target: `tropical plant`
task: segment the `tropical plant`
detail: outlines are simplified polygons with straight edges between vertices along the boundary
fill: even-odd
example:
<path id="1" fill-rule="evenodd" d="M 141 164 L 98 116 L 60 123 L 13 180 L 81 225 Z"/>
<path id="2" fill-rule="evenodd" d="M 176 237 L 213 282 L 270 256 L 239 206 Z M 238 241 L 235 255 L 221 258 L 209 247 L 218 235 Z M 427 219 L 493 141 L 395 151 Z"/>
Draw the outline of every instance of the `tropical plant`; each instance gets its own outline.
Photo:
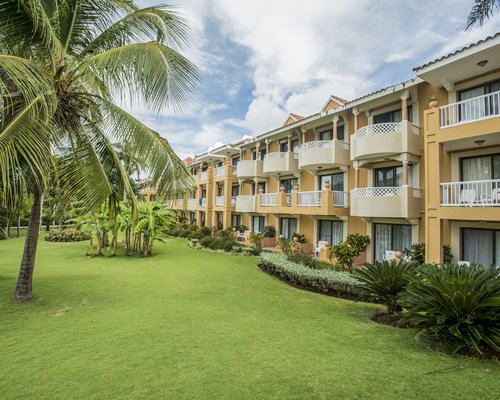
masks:
<path id="1" fill-rule="evenodd" d="M 468 30 L 478 25 L 481 26 L 500 8 L 500 0 L 475 0 L 475 3 L 471 10 L 467 20 L 465 30 Z"/>
<path id="2" fill-rule="evenodd" d="M 370 238 L 366 235 L 356 234 L 351 234 L 347 236 L 346 240 L 339 243 L 331 248 L 329 255 L 330 260 L 335 259 L 336 263 L 340 265 L 342 268 L 347 269 L 352 272 L 354 265 L 354 259 L 360 255 L 367 247 L 370 242 Z"/>
<path id="3" fill-rule="evenodd" d="M 262 244 L 264 236 L 262 233 L 259 233 L 251 232 L 248 238 L 251 243 L 252 243 L 253 247 L 253 254 L 258 255 L 262 252 L 263 245 Z"/>
<path id="4" fill-rule="evenodd" d="M 292 240 L 301 244 L 305 243 L 306 241 L 305 235 L 303 234 L 298 233 L 294 233 L 292 236 Z"/>
<path id="5" fill-rule="evenodd" d="M 2 100 L 0 107 L 0 179 L 4 203 L 14 204 L 21 193 L 31 192 L 33 200 L 24 250 L 13 300 L 22 301 L 32 298 L 32 279 L 40 224 L 41 204 L 51 169 L 52 154 L 60 155 L 59 178 L 68 199 L 81 199 L 88 210 L 96 210 L 109 199 L 114 216 L 122 192 L 117 191 L 121 184 L 134 203 L 128 175 L 115 150 L 112 143 L 129 143 L 130 154 L 157 184 L 157 192 L 165 195 L 192 189 L 194 182 L 185 166 L 172 150 L 168 142 L 117 105 L 115 100 L 132 105 L 140 104 L 158 113 L 167 105 L 180 111 L 198 84 L 196 67 L 178 52 L 187 44 L 186 22 L 169 6 L 153 6 L 141 9 L 131 0 L 100 0 L 84 1 L 62 0 L 0 0 L 0 93 Z"/>
<path id="6" fill-rule="evenodd" d="M 407 319 L 421 326 L 424 331 L 451 345 L 455 345 L 457 350 L 465 347 L 474 352 L 482 353 L 485 346 L 499 352 L 500 348 L 500 280 L 498 268 L 475 265 L 470 266 L 446 264 L 441 266 L 425 265 L 419 271 L 418 276 L 412 277 L 405 291 L 401 297 L 400 302 L 408 311 Z"/>
<path id="7" fill-rule="evenodd" d="M 269 238 L 273 238 L 276 236 L 276 232 L 275 227 L 271 226 L 264 226 L 263 232 L 264 237 Z"/>
<path id="8" fill-rule="evenodd" d="M 395 260 L 384 260 L 365 264 L 365 268 L 361 268 L 354 271 L 354 275 L 360 283 L 357 289 L 362 296 L 382 301 L 387 307 L 387 313 L 391 315 L 398 311 L 403 310 L 398 303 L 398 297 L 401 292 L 405 290 L 411 276 L 415 271 L 417 264 L 412 262 L 408 262 Z"/>

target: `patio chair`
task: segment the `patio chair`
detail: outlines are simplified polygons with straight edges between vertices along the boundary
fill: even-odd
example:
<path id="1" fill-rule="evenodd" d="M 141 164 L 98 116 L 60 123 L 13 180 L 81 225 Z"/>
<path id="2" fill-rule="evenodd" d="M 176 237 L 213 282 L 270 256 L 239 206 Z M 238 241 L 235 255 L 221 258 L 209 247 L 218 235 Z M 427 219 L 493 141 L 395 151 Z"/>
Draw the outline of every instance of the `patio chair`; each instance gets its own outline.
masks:
<path id="1" fill-rule="evenodd" d="M 388 261 L 396 258 L 395 255 L 396 251 L 388 250 L 385 252 L 385 256 L 384 254 L 383 259 Z"/>
<path id="2" fill-rule="evenodd" d="M 460 194 L 460 198 L 459 199 L 460 203 L 465 203 L 472 204 L 476 201 L 477 197 L 475 189 L 463 189 Z"/>

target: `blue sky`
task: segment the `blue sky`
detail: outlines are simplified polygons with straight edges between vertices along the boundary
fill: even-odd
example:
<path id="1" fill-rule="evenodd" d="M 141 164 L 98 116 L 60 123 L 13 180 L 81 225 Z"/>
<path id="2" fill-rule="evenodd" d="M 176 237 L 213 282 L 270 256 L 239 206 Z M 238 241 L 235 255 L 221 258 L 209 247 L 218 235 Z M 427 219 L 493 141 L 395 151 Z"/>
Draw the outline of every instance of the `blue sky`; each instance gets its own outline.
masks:
<path id="1" fill-rule="evenodd" d="M 350 99 L 388 85 L 414 77 L 412 68 L 443 54 L 483 38 L 500 30 L 500 15 L 496 15 L 483 27 L 464 33 L 463 28 L 473 0 L 408 0 L 404 2 L 393 0 L 374 1 L 370 0 L 312 0 L 308 2 L 301 0 L 196 0 L 166 1 L 176 6 L 191 23 L 191 46 L 184 54 L 199 67 L 202 83 L 198 93 L 192 99 L 191 106 L 178 115 L 167 109 L 159 115 L 154 115 L 143 108 L 135 108 L 132 113 L 167 139 L 180 157 L 200 153 L 217 144 L 234 142 L 246 135 L 254 136 L 281 125 L 290 111 L 305 116 L 320 110 L 331 94 Z M 140 6 L 165 3 L 165 1 L 138 0 Z"/>

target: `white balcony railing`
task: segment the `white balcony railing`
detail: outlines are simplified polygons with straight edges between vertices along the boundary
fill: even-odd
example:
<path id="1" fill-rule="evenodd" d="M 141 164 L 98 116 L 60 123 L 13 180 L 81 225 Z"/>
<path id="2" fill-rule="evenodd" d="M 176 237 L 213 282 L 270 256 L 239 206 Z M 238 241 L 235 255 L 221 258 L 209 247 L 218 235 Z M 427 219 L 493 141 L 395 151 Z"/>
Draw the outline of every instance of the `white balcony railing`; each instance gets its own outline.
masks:
<path id="1" fill-rule="evenodd" d="M 183 205 L 183 199 L 177 199 L 176 202 L 177 207 L 182 207 Z"/>
<path id="2" fill-rule="evenodd" d="M 166 205 L 167 208 L 169 209 L 173 208 L 174 202 L 174 200 L 167 200 Z"/>
<path id="3" fill-rule="evenodd" d="M 322 193 L 321 191 L 309 191 L 307 192 L 298 192 L 298 206 L 301 207 L 321 207 Z"/>
<path id="4" fill-rule="evenodd" d="M 359 188 L 354 190 L 354 193 L 357 198 L 378 197 L 394 197 L 400 195 L 400 187 L 370 187 L 368 188 Z"/>
<path id="5" fill-rule="evenodd" d="M 313 141 L 304 143 L 299 150 L 304 151 L 318 149 L 329 148 L 333 148 L 335 145 L 336 140 L 322 140 L 318 141 Z M 343 141 L 339 141 L 336 142 L 338 142 L 342 150 L 348 150 L 349 148 L 349 144 Z"/>
<path id="6" fill-rule="evenodd" d="M 492 93 L 476 97 L 447 105 L 439 107 L 440 123 L 440 127 L 444 128 L 498 116 L 500 116 L 500 90 Z"/>
<path id="7" fill-rule="evenodd" d="M 264 160 L 277 159 L 285 159 L 288 153 L 286 152 L 275 152 L 271 153 L 267 153 L 264 157 Z"/>
<path id="8" fill-rule="evenodd" d="M 344 207 L 344 208 L 348 207 L 348 192 L 338 191 L 333 191 L 334 195 L 333 197 L 334 207 Z"/>
<path id="9" fill-rule="evenodd" d="M 378 124 L 369 125 L 362 127 L 356 131 L 355 135 L 358 137 L 370 136 L 371 135 L 376 135 L 392 133 L 396 133 L 401 131 L 401 123 L 380 123 Z"/>
<path id="10" fill-rule="evenodd" d="M 188 199 L 187 202 L 187 209 L 191 211 L 197 210 L 196 209 L 197 203 L 197 199 L 193 198 L 194 199 Z"/>
<path id="11" fill-rule="evenodd" d="M 216 176 L 224 176 L 225 174 L 225 166 L 223 165 L 224 166 L 220 166 L 216 168 Z"/>
<path id="12" fill-rule="evenodd" d="M 235 203 L 236 211 L 239 212 L 255 212 L 255 196 L 253 195 L 238 195 L 236 199 L 236 205 Z"/>
<path id="13" fill-rule="evenodd" d="M 500 179 L 495 179 L 493 180 L 484 180 L 459 182 L 441 183 L 441 206 L 450 207 L 464 206 L 471 207 L 500 207 Z"/>
<path id="14" fill-rule="evenodd" d="M 206 180 L 207 178 L 208 171 L 202 171 L 200 177 L 201 180 Z"/>
<path id="15" fill-rule="evenodd" d="M 215 199 L 215 206 L 218 207 L 223 207 L 224 205 L 224 196 L 217 196 Z"/>
<path id="16" fill-rule="evenodd" d="M 261 194 L 260 197 L 260 202 L 261 206 L 277 206 L 278 204 L 278 193 L 271 193 L 267 194 Z"/>

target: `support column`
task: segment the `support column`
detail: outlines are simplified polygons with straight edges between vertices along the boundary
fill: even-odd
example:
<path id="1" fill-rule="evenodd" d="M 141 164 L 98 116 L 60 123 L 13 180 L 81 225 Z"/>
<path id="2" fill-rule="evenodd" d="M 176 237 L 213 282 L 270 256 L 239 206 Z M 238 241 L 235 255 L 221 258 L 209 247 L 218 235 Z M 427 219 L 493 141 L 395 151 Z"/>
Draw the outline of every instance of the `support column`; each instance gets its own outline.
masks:
<path id="1" fill-rule="evenodd" d="M 339 116 L 335 115 L 332 120 L 333 124 L 332 131 L 332 138 L 333 140 L 337 140 L 337 132 L 338 126 Z"/>
<path id="2" fill-rule="evenodd" d="M 288 135 L 287 138 L 287 144 L 288 152 L 291 152 L 292 151 L 291 146 L 291 135 Z"/>
<path id="3" fill-rule="evenodd" d="M 256 160 L 259 160 L 259 154 L 260 142 L 257 142 L 256 145 Z"/>
<path id="4" fill-rule="evenodd" d="M 270 153 L 269 152 L 269 140 L 267 137 L 265 141 L 266 145 L 266 154 Z"/>
<path id="5" fill-rule="evenodd" d="M 409 168 L 408 159 L 406 156 L 403 160 L 402 167 L 402 186 L 408 186 L 409 178 Z"/>
<path id="6" fill-rule="evenodd" d="M 358 189 L 359 187 L 359 166 L 358 162 L 354 162 L 354 189 Z"/>
<path id="7" fill-rule="evenodd" d="M 408 98 L 409 96 L 408 92 L 405 92 L 401 97 L 402 115 L 402 121 L 408 121 Z"/>
<path id="8" fill-rule="evenodd" d="M 301 129 L 302 139 L 302 144 L 304 144 L 306 142 L 305 139 L 306 130 L 303 128 Z"/>
<path id="9" fill-rule="evenodd" d="M 359 126 L 359 110 L 357 108 L 353 108 L 354 122 L 354 132 L 356 132 L 358 130 Z"/>

